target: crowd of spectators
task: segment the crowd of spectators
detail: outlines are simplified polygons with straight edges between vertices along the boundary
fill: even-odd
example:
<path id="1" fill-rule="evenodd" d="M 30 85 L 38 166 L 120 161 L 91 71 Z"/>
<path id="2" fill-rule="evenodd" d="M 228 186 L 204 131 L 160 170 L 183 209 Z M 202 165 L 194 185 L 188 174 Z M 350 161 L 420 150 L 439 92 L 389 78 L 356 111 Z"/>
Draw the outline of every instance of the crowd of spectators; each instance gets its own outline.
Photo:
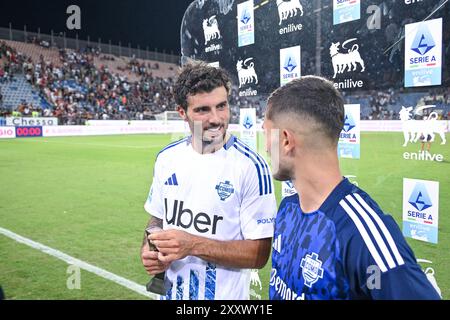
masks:
<path id="1" fill-rule="evenodd" d="M 47 61 L 43 55 L 36 61 L 13 48 L 4 41 L 0 41 L 0 116 L 12 115 L 13 110 L 25 116 L 33 115 L 58 117 L 60 124 L 84 124 L 86 120 L 146 120 L 155 119 L 155 115 L 167 111 L 176 111 L 176 105 L 172 95 L 174 81 L 172 77 L 162 78 L 153 76 L 152 71 L 160 68 L 158 63 L 133 58 L 120 59 L 111 55 L 102 54 L 98 48 L 88 47 L 78 51 L 66 49 L 59 49 L 59 63 Z M 362 94 L 368 101 L 369 112 L 364 115 L 362 119 L 373 120 L 399 120 L 398 108 L 402 91 L 391 89 L 381 91 L 373 90 Z M 16 74 L 23 74 L 26 80 L 41 97 L 41 104 L 35 105 L 23 102 L 12 110 L 3 107 L 1 84 L 15 80 Z M 256 107 L 258 119 L 263 117 L 266 106 L 265 97 L 239 97 L 237 88 L 233 87 L 230 97 L 231 123 L 239 122 L 239 110 L 243 108 Z M 450 100 L 449 89 L 432 89 L 418 104 L 435 105 L 446 110 Z M 107 61 L 125 61 L 117 66 L 117 70 L 109 70 Z M 35 45 L 47 48 L 47 44 L 37 39 L 32 39 L 29 41 Z M 443 119 L 448 119 L 448 110 L 439 116 Z M 130 73 L 133 77 L 125 76 Z"/>
<path id="2" fill-rule="evenodd" d="M 0 67 L 1 82 L 14 81 L 14 75 L 22 72 L 27 81 L 41 97 L 42 105 L 34 105 L 23 102 L 12 110 L 0 107 L 0 116 L 6 116 L 15 111 L 25 116 L 33 113 L 40 116 L 52 116 L 58 118 L 60 124 L 70 125 L 75 124 L 83 124 L 87 120 L 145 120 L 155 119 L 154 115 L 166 111 L 176 111 L 176 105 L 172 95 L 174 81 L 172 77 L 162 78 L 153 76 L 152 71 L 160 68 L 158 62 L 140 61 L 134 58 L 128 59 L 127 64 L 120 67 L 122 71 L 128 71 L 137 76 L 138 81 L 132 81 L 126 76 L 116 70 L 110 70 L 104 65 L 99 66 L 94 64 L 94 56 L 101 61 L 110 61 L 116 58 L 112 56 L 103 55 L 95 48 L 88 48 L 78 51 L 63 49 L 59 49 L 60 64 L 57 65 L 47 60 L 41 55 L 39 61 L 35 61 L 0 40 L 0 57 L 6 57 L 4 65 Z M 265 103 L 263 99 L 239 97 L 237 90 L 233 88 L 230 99 L 232 122 L 237 123 L 239 118 L 239 108 L 256 107 L 258 116 L 262 116 L 265 108 Z M 42 45 L 37 41 L 36 45 Z"/>
<path id="3" fill-rule="evenodd" d="M 61 124 L 77 124 L 89 119 L 112 119 L 116 120 L 131 119 L 151 119 L 153 114 L 175 109 L 172 94 L 173 78 L 159 78 L 152 75 L 150 68 L 139 67 L 139 80 L 132 82 L 125 76 L 108 69 L 104 64 L 97 68 L 94 62 L 95 55 L 101 59 L 112 59 L 91 48 L 87 48 L 81 51 L 59 49 L 60 66 L 44 60 L 42 54 L 39 61 L 34 61 L 18 52 L 3 42 L 0 45 L 7 58 L 4 68 L 4 79 L 13 80 L 13 75 L 20 70 L 24 74 L 26 79 L 49 105 L 43 106 L 51 110 L 51 115 L 59 118 Z M 134 71 L 136 66 L 132 59 L 126 67 Z"/>
<path id="4" fill-rule="evenodd" d="M 374 90 L 352 93 L 344 96 L 346 102 L 352 104 L 356 103 L 361 105 L 361 120 L 400 120 L 399 110 L 403 107 L 414 107 L 414 119 L 421 119 L 425 116 L 427 116 L 432 112 L 436 112 L 439 120 L 446 120 L 450 119 L 450 88 L 435 88 L 420 92 L 402 89 L 398 90 L 392 88 L 382 91 Z"/>
<path id="5" fill-rule="evenodd" d="M 369 120 L 390 120 L 399 119 L 398 112 L 394 111 L 394 108 L 391 108 L 398 102 L 398 94 L 394 90 L 390 89 L 387 91 L 379 92 L 375 92 L 369 96 L 369 104 L 371 111 L 369 116 Z"/>

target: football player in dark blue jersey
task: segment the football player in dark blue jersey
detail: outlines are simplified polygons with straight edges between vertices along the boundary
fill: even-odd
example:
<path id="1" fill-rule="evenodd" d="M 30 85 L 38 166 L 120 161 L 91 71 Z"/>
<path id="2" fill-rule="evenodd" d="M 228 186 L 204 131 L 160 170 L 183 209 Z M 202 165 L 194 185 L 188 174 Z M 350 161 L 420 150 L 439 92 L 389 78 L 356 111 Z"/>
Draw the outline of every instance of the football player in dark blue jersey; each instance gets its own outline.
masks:
<path id="1" fill-rule="evenodd" d="M 272 268 L 269 292 L 270 299 L 298 300 L 303 299 L 441 299 L 420 268 L 413 253 L 393 218 L 385 214 L 368 194 L 341 176 L 337 152 L 337 145 L 344 122 L 344 99 L 330 81 L 316 76 L 306 76 L 289 83 L 273 92 L 269 98 L 264 127 L 266 135 L 266 149 L 271 153 L 274 177 L 278 180 L 292 180 L 298 194 L 285 198 L 280 205 L 276 219 L 273 241 Z"/>

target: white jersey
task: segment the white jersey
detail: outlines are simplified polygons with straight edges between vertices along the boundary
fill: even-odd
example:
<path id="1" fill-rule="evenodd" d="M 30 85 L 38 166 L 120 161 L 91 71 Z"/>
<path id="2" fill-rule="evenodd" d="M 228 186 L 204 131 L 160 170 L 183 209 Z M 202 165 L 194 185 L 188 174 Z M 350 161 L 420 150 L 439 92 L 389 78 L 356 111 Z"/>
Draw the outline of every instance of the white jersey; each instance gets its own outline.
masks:
<path id="1" fill-rule="evenodd" d="M 168 145 L 158 155 L 155 165 L 153 181 L 145 207 L 146 211 L 155 217 L 163 220 L 163 229 L 177 229 L 186 231 L 192 234 L 216 240 L 235 240 L 268 238 L 273 236 L 273 222 L 277 209 L 270 169 L 263 158 L 232 135 L 222 149 L 210 154 L 199 154 L 192 148 L 190 136 Z M 166 274 L 166 279 L 172 284 L 166 295 L 166 299 L 202 300 L 249 299 L 250 269 L 229 268 L 214 264 L 193 256 L 189 256 L 181 260 L 174 261 Z"/>

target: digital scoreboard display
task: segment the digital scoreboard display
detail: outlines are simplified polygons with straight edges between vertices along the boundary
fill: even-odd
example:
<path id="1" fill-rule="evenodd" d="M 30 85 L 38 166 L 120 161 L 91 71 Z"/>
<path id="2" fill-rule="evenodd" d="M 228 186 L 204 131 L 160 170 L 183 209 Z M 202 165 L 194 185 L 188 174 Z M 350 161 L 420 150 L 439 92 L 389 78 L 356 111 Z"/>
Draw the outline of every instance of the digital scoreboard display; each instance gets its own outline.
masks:
<path id="1" fill-rule="evenodd" d="M 17 127 L 15 128 L 16 132 L 16 136 L 17 138 L 26 137 L 42 137 L 43 135 L 43 131 L 41 126 L 35 126 L 33 127 Z"/>

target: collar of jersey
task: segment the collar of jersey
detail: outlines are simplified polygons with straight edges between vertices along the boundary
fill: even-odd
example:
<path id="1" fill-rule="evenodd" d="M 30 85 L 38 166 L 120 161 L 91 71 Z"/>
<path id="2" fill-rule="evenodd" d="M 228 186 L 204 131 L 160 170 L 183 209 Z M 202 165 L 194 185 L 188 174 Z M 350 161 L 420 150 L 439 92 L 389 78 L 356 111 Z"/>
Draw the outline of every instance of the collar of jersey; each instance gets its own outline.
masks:
<path id="1" fill-rule="evenodd" d="M 237 141 L 237 137 L 233 136 L 235 135 L 230 134 L 230 136 L 226 143 L 223 146 L 223 147 L 212 153 L 205 154 L 201 154 L 195 151 L 192 145 L 192 135 L 188 136 L 186 143 L 186 145 L 190 147 L 191 151 L 195 154 L 203 157 L 206 155 L 213 156 L 221 154 L 225 151 L 229 150 L 235 143 Z"/>
<path id="2" fill-rule="evenodd" d="M 323 212 L 327 212 L 332 209 L 337 207 L 339 202 L 340 202 L 345 195 L 347 195 L 354 186 L 348 179 L 344 177 L 342 181 L 336 186 L 324 202 L 319 209 L 319 211 Z"/>
<path id="3" fill-rule="evenodd" d="M 298 194 L 294 194 L 297 198 L 298 203 L 300 211 L 303 215 L 312 216 L 320 212 L 326 213 L 327 212 L 338 206 L 339 201 L 347 194 L 349 193 L 350 189 L 354 186 L 348 179 L 344 177 L 342 181 L 335 187 L 328 197 L 327 197 L 318 210 L 311 212 L 306 213 L 301 209 L 300 202 L 300 198 Z"/>

